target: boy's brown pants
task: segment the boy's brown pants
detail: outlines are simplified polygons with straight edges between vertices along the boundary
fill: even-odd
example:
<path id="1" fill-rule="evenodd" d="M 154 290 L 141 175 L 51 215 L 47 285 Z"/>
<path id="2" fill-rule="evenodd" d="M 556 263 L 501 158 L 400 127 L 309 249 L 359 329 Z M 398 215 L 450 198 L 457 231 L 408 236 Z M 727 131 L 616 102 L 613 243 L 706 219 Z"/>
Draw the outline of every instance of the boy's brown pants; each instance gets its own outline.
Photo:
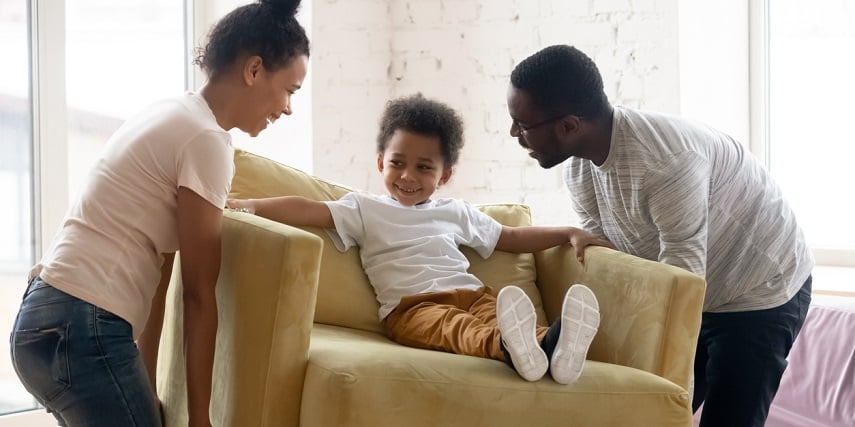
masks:
<path id="1" fill-rule="evenodd" d="M 500 347 L 501 338 L 496 317 L 496 292 L 490 287 L 484 286 L 476 290 L 464 289 L 413 295 L 402 298 L 399 304 L 385 319 L 385 330 L 390 339 L 407 346 L 435 350 L 507 361 Z M 549 328 L 538 325 L 535 331 L 539 342 Z"/>

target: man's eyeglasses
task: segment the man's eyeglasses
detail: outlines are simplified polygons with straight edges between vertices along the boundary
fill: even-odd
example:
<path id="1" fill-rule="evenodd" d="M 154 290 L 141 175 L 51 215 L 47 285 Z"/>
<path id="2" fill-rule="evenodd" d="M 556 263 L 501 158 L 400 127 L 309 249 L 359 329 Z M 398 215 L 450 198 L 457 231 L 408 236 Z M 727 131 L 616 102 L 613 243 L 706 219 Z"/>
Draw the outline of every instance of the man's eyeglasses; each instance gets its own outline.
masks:
<path id="1" fill-rule="evenodd" d="M 568 114 L 566 113 L 548 119 L 531 125 L 525 126 L 521 125 L 518 121 L 514 120 L 513 124 L 518 130 L 520 135 L 524 136 L 530 131 L 536 128 L 549 124 L 558 120 L 562 118 Z"/>

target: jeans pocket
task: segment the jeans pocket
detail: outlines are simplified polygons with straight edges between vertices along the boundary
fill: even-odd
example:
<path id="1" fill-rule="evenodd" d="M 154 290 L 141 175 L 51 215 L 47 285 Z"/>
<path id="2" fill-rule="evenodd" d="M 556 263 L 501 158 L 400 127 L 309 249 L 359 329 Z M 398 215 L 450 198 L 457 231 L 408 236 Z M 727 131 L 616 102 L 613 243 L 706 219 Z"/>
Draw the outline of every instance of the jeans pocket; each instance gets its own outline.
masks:
<path id="1" fill-rule="evenodd" d="M 98 336 L 102 338 L 107 337 L 129 337 L 133 342 L 132 335 L 132 328 L 129 322 L 117 315 L 111 312 L 95 306 L 95 329 Z"/>
<path id="2" fill-rule="evenodd" d="M 139 352 L 133 337 L 133 331 L 131 325 L 121 317 L 113 313 L 96 306 L 95 309 L 95 317 L 94 330 L 97 336 L 102 351 L 108 353 L 111 359 L 115 361 L 124 360 L 131 360 L 138 356 Z"/>
<path id="3" fill-rule="evenodd" d="M 50 402 L 70 388 L 69 365 L 67 343 L 68 325 L 63 325 L 51 328 L 47 328 L 13 331 L 13 341 L 12 356 L 15 369 L 19 377 L 27 390 L 43 403 Z"/>

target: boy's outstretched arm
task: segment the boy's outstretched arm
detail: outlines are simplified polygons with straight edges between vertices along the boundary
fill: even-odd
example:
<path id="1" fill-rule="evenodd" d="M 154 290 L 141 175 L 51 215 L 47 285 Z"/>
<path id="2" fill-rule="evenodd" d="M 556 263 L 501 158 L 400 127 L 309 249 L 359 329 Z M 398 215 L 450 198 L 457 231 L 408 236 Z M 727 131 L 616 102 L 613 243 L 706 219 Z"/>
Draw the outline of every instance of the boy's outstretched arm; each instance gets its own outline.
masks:
<path id="1" fill-rule="evenodd" d="M 292 226 L 310 226 L 324 228 L 334 228 L 334 222 L 329 208 L 325 203 L 299 196 L 283 196 L 270 198 L 252 199 L 228 199 L 226 204 L 228 208 L 240 210 Z"/>
<path id="2" fill-rule="evenodd" d="M 573 227 L 557 227 L 529 226 L 517 227 L 503 226 L 502 231 L 495 249 L 508 252 L 519 253 L 530 253 L 569 243 L 574 247 L 577 258 L 580 262 L 584 260 L 584 251 L 587 246 L 592 245 L 603 246 L 615 249 L 614 245 L 609 240 L 599 237 L 581 229 Z"/>

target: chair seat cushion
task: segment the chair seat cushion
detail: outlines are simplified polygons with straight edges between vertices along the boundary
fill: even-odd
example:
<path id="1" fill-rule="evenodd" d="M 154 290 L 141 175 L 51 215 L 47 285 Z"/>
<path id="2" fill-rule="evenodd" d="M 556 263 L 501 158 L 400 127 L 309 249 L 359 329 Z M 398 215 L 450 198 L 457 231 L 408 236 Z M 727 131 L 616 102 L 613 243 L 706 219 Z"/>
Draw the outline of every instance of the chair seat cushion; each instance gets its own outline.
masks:
<path id="1" fill-rule="evenodd" d="M 312 334 L 309 361 L 304 387 L 301 415 L 301 426 L 362 425 L 385 426 L 478 426 L 562 425 L 585 426 L 685 426 L 691 423 L 687 392 L 675 384 L 645 371 L 611 364 L 589 361 L 580 379 L 571 385 L 558 385 L 548 376 L 537 382 L 526 382 L 503 362 L 402 346 L 377 333 L 315 323 Z"/>

